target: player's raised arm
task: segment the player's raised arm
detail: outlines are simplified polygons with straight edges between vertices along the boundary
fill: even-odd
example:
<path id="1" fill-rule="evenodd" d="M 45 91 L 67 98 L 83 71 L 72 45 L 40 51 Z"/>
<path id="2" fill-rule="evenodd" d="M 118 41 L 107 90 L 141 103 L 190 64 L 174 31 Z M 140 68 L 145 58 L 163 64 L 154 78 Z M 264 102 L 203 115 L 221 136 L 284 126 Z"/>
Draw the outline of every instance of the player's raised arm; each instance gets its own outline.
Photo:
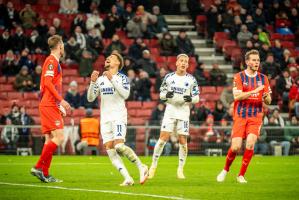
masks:
<path id="1" fill-rule="evenodd" d="M 174 94 L 174 91 L 168 91 L 168 87 L 167 83 L 166 79 L 167 81 L 168 76 L 166 75 L 160 87 L 160 99 L 163 101 L 167 101 L 168 98 L 173 98 Z"/>
<path id="2" fill-rule="evenodd" d="M 191 89 L 191 95 L 192 101 L 190 101 L 194 104 L 198 103 L 199 101 L 199 91 L 197 82 L 195 78 L 194 77 L 194 81 Z"/>
<path id="3" fill-rule="evenodd" d="M 122 75 L 122 80 L 120 83 L 114 76 L 111 80 L 111 84 L 112 83 L 116 91 L 125 99 L 127 99 L 129 97 L 130 93 L 130 85 L 128 79 L 125 75 Z"/>
<path id="4" fill-rule="evenodd" d="M 99 71 L 93 71 L 91 75 L 91 80 L 89 88 L 88 87 L 87 98 L 88 102 L 93 102 L 97 97 L 99 93 L 100 88 L 97 83 L 97 80 L 99 75 Z"/>

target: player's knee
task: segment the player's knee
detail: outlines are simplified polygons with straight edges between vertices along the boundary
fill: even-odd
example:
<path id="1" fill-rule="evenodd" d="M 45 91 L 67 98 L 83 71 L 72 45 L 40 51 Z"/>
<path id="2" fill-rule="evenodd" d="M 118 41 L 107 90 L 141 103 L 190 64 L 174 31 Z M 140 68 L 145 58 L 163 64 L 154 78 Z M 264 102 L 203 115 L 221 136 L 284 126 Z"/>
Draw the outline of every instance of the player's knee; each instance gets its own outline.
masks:
<path id="1" fill-rule="evenodd" d="M 248 142 L 250 143 L 246 143 L 246 149 L 253 150 L 254 148 L 254 143 L 252 142 Z"/>
<path id="2" fill-rule="evenodd" d="M 231 148 L 232 151 L 235 152 L 235 153 L 240 151 L 241 147 L 237 145 L 232 145 Z"/>
<path id="3" fill-rule="evenodd" d="M 119 143 L 114 146 L 117 152 L 119 153 L 123 153 L 125 150 L 125 144 L 123 143 Z"/>

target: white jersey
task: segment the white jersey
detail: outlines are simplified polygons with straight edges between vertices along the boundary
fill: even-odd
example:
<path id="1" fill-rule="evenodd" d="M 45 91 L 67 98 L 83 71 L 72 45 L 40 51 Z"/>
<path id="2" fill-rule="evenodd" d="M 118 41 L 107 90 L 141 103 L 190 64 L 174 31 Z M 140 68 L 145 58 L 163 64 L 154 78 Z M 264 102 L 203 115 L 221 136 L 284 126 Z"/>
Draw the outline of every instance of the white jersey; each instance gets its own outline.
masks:
<path id="1" fill-rule="evenodd" d="M 120 73 L 116 73 L 118 74 L 111 76 L 114 77 L 110 80 L 105 76 L 100 76 L 95 83 L 91 82 L 88 90 L 87 99 L 91 102 L 95 100 L 97 96 L 101 95 L 101 123 L 116 121 L 119 121 L 127 123 L 127 110 L 125 104 L 125 99 L 127 99 L 130 93 L 130 85 L 127 76 Z"/>
<path id="2" fill-rule="evenodd" d="M 192 104 L 199 102 L 199 92 L 198 85 L 196 80 L 192 75 L 188 74 L 188 73 L 183 76 L 180 76 L 173 72 L 166 75 L 161 85 L 160 90 L 160 99 L 166 101 L 166 108 L 164 116 L 164 118 L 166 118 L 184 120 L 189 120 L 190 112 L 190 103 L 194 103 Z M 185 103 L 183 96 L 188 95 L 192 97 L 192 101 L 189 103 Z M 170 91 L 174 91 L 174 97 L 169 99 L 166 98 L 166 94 Z"/>

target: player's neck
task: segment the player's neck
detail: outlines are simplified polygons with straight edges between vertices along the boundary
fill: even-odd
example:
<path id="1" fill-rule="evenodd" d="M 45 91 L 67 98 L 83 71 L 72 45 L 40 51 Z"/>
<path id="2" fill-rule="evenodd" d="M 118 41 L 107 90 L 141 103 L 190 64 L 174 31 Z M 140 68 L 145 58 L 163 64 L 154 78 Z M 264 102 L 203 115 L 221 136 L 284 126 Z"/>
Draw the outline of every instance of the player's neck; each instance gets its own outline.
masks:
<path id="1" fill-rule="evenodd" d="M 109 69 L 109 72 L 112 74 L 110 75 L 115 75 L 119 72 L 118 71 L 117 69 Z"/>
<path id="2" fill-rule="evenodd" d="M 59 62 L 60 57 L 60 53 L 55 51 L 51 51 L 51 55 L 53 55 Z"/>
<path id="3" fill-rule="evenodd" d="M 178 76 L 182 76 L 186 75 L 186 71 L 181 71 L 177 70 L 176 73 Z"/>
<path id="4" fill-rule="evenodd" d="M 245 70 L 245 73 L 250 76 L 255 76 L 257 72 L 252 70 L 248 68 Z"/>

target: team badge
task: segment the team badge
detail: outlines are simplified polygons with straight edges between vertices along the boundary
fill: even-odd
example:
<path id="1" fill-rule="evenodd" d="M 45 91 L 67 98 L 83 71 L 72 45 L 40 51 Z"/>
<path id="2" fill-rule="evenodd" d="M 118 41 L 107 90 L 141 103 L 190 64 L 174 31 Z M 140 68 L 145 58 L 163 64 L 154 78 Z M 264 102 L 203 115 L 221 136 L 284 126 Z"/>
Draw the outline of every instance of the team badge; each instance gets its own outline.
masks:
<path id="1" fill-rule="evenodd" d="M 186 82 L 185 85 L 187 88 L 189 86 L 188 82 Z"/>
<path id="2" fill-rule="evenodd" d="M 262 82 L 261 81 L 257 81 L 257 85 L 260 86 L 262 86 Z"/>
<path id="3" fill-rule="evenodd" d="M 51 64 L 49 64 L 48 67 L 49 70 L 53 70 L 54 66 Z"/>
<path id="4" fill-rule="evenodd" d="M 55 123 L 56 126 L 60 126 L 60 121 L 58 120 L 56 120 Z"/>

